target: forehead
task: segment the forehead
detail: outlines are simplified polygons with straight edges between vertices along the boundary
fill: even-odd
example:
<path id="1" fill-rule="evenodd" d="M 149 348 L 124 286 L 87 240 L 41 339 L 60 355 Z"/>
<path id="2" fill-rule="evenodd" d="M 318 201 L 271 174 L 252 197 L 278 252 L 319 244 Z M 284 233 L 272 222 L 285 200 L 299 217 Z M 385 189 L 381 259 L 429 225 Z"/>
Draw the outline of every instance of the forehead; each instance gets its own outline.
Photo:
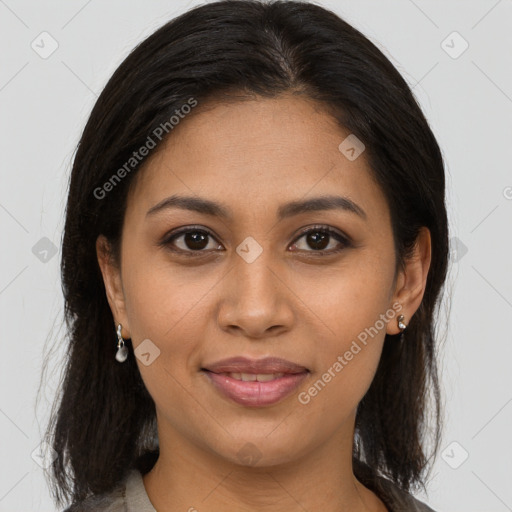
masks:
<path id="1" fill-rule="evenodd" d="M 320 104 L 300 96 L 284 95 L 277 98 L 215 103 L 199 105 L 191 115 L 182 119 L 139 173 L 128 202 L 129 209 L 145 216 L 147 210 L 163 199 L 177 193 L 207 197 L 228 206 L 229 210 L 241 215 L 243 211 L 273 208 L 284 202 L 327 194 L 339 194 L 349 197 L 371 215 L 381 218 L 387 214 L 387 206 L 382 192 L 373 179 L 363 151 L 358 158 L 350 160 L 339 148 L 350 134 Z"/>

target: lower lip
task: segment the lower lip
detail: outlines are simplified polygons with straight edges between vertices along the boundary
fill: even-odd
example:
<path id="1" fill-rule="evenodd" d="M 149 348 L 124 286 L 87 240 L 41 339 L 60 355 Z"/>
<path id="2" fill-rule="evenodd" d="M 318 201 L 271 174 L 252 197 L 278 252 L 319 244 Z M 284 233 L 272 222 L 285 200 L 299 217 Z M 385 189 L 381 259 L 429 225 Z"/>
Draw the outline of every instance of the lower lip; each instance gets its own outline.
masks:
<path id="1" fill-rule="evenodd" d="M 270 381 L 264 382 L 252 381 L 250 382 L 238 380 L 225 375 L 218 374 L 208 371 L 203 371 L 208 377 L 216 389 L 235 402 L 242 405 L 254 407 L 262 407 L 276 403 L 292 393 L 302 382 L 307 376 L 308 372 L 296 374 L 286 374 L 282 377 Z"/>

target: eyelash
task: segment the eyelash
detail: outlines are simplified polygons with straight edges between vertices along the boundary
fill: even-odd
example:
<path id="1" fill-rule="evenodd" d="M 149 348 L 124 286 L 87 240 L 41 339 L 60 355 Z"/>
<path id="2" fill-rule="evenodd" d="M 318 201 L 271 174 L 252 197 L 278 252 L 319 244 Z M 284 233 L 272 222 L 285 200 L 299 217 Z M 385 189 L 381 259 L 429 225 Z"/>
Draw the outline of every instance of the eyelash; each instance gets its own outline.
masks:
<path id="1" fill-rule="evenodd" d="M 342 244 L 342 247 L 334 250 L 324 251 L 326 250 L 297 250 L 300 252 L 312 253 L 316 256 L 322 257 L 336 254 L 347 248 L 352 246 L 351 240 L 328 226 L 320 225 L 316 225 L 311 227 L 306 228 L 300 232 L 298 236 L 291 245 L 295 245 L 301 238 L 310 233 L 319 233 L 328 234 Z M 204 253 L 209 252 L 204 250 L 185 250 L 172 247 L 172 242 L 181 236 L 190 233 L 203 233 L 216 240 L 215 236 L 208 230 L 199 226 L 191 226 L 166 236 L 159 245 L 165 247 L 171 251 L 189 257 L 202 257 Z"/>

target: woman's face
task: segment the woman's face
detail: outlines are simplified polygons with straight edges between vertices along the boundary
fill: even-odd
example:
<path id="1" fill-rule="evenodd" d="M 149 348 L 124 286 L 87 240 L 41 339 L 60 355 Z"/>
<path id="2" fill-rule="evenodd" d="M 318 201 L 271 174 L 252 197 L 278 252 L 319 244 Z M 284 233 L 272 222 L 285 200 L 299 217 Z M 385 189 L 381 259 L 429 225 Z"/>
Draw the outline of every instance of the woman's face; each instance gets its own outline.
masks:
<path id="1" fill-rule="evenodd" d="M 156 405 L 161 447 L 164 439 L 187 444 L 239 464 L 272 465 L 294 460 L 334 441 L 351 447 L 355 412 L 375 374 L 386 333 L 398 334 L 397 315 L 403 312 L 407 323 L 422 297 L 409 305 L 402 272 L 395 277 L 395 258 L 390 217 L 384 195 L 372 179 L 361 147 L 344 141 L 349 134 L 315 104 L 303 98 L 286 96 L 217 105 L 183 119 L 138 177 L 128 199 L 122 239 L 120 274 L 105 278 L 115 321 L 123 324 L 123 337 L 131 337 L 141 375 Z M 203 370 L 224 359 L 239 356 L 258 360 L 268 357 L 282 358 L 308 370 L 300 375 L 283 374 L 279 383 L 240 382 L 241 375 L 215 377 Z M 182 198 L 172 206 L 153 209 L 169 197 Z M 316 208 L 314 200 L 330 198 L 330 207 Z M 222 392 L 215 382 L 223 384 L 230 391 Z M 292 381 L 297 387 L 285 388 Z"/>

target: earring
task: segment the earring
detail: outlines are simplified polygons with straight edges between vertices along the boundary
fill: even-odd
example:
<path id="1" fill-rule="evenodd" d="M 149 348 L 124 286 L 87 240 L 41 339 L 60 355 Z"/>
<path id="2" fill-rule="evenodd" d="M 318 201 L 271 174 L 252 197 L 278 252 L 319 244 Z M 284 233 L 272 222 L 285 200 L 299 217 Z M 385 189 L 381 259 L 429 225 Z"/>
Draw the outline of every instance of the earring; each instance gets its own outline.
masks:
<path id="1" fill-rule="evenodd" d="M 121 333 L 122 325 L 118 323 L 117 332 L 117 336 L 118 340 L 117 347 L 118 349 L 115 357 L 117 361 L 123 363 L 121 362 L 127 361 L 126 360 L 128 356 L 128 349 L 125 345 L 124 340 Z"/>
<path id="2" fill-rule="evenodd" d="M 406 328 L 407 326 L 404 322 L 403 324 L 404 316 L 402 313 L 401 315 L 399 315 L 397 319 L 397 323 L 401 334 Z"/>

